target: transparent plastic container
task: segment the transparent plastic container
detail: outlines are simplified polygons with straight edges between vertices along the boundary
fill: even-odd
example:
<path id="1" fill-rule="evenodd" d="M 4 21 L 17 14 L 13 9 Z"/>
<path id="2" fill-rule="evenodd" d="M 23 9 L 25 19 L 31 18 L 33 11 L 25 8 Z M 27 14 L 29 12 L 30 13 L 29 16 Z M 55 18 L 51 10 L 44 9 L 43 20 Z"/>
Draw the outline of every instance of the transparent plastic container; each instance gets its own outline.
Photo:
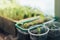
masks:
<path id="1" fill-rule="evenodd" d="M 24 20 L 21 22 L 15 24 L 17 31 L 17 32 L 19 39 L 17 40 L 30 40 L 30 37 L 28 31 L 29 28 L 26 29 L 21 26 L 22 25 L 23 25 L 26 21 L 26 24 L 28 22 L 32 22 L 30 21 L 35 20 L 39 18 L 34 18 L 32 19 L 29 20 L 29 19 Z M 22 24 L 20 25 L 18 24 Z"/>
<path id="2" fill-rule="evenodd" d="M 20 40 L 26 40 L 30 39 L 29 36 L 30 38 L 28 31 L 29 28 L 35 27 L 35 25 L 31 26 L 27 29 L 25 29 L 21 26 L 17 25 L 19 24 L 23 24 L 25 22 L 29 22 L 29 20 L 25 20 L 21 22 L 15 24 L 16 27 L 18 32 L 18 36 L 23 38 L 20 38 Z M 44 25 L 46 24 L 54 21 L 54 19 L 50 20 L 41 24 L 36 24 L 40 26 L 41 25 L 45 26 Z M 35 18 L 34 17 L 34 19 L 35 19 Z M 32 18 L 32 20 L 33 20 L 33 19 Z"/>
<path id="3" fill-rule="evenodd" d="M 30 37 L 28 33 L 24 32 L 17 28 L 17 32 L 18 40 L 30 40 Z"/>
<path id="4" fill-rule="evenodd" d="M 49 28 L 41 26 L 42 25 L 35 25 L 35 27 L 29 28 L 28 32 L 29 32 L 31 40 L 46 40 L 47 39 L 48 31 L 49 33 Z M 37 28 L 40 28 L 40 31 L 41 33 L 36 32 L 38 31 Z"/>
<path id="5" fill-rule="evenodd" d="M 48 40 L 50 39 L 53 39 L 53 40 L 59 40 L 60 39 L 60 22 L 54 21 L 54 22 L 47 24 L 47 27 L 49 27 Z M 51 25 L 52 25 L 52 26 Z M 51 27 L 50 26 L 51 26 Z"/>

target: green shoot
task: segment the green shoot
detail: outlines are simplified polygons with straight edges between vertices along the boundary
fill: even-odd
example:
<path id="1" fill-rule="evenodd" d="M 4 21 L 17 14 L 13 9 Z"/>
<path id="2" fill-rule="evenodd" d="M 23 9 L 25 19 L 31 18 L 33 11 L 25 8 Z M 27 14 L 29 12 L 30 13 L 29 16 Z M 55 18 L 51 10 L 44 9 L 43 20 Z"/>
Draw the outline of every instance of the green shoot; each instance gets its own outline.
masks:
<path id="1" fill-rule="evenodd" d="M 39 35 L 41 32 L 41 28 L 39 27 L 37 29 Z"/>

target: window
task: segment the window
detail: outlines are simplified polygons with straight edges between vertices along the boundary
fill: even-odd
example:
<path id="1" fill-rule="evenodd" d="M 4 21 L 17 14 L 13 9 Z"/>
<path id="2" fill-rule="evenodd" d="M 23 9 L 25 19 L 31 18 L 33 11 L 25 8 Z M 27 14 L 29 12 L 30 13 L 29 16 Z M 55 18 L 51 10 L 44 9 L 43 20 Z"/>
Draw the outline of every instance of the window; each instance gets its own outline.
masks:
<path id="1" fill-rule="evenodd" d="M 18 4 L 30 6 L 40 8 L 40 10 L 41 10 L 46 14 L 54 16 L 54 0 L 18 0 L 17 2 Z"/>

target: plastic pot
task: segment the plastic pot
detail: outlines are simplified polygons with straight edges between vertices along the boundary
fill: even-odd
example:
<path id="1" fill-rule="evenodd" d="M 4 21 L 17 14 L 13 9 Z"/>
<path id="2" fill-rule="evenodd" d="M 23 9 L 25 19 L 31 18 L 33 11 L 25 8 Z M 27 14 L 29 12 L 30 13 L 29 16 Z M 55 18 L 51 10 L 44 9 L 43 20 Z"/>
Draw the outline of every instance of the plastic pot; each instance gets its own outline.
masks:
<path id="1" fill-rule="evenodd" d="M 19 36 L 18 40 L 30 40 L 30 37 L 28 33 L 28 29 L 24 29 L 20 27 L 22 26 L 18 26 L 18 24 L 16 24 L 17 34 L 18 38 Z"/>
<path id="2" fill-rule="evenodd" d="M 34 20 L 38 19 L 38 17 L 35 18 L 26 20 L 25 20 L 21 22 L 15 24 L 18 34 L 19 39 L 17 40 L 30 40 L 30 35 L 29 37 L 28 30 L 29 28 L 26 29 L 21 26 L 22 25 L 24 24 L 24 23 L 33 21 Z M 22 24 L 20 25 L 18 24 Z"/>
<path id="3" fill-rule="evenodd" d="M 17 32 L 18 40 L 30 40 L 30 37 L 28 33 L 24 32 L 17 28 Z"/>
<path id="4" fill-rule="evenodd" d="M 50 39 L 55 40 L 60 40 L 60 22 L 57 22 L 55 21 L 46 25 L 50 28 L 49 29 L 50 29 L 48 34 L 48 40 L 52 40 Z M 52 25 L 53 28 L 51 28 L 49 27 Z M 54 26 L 55 27 L 53 27 L 53 26 Z"/>
<path id="5" fill-rule="evenodd" d="M 46 40 L 47 39 L 48 31 L 49 33 L 49 28 L 40 26 L 41 25 L 35 25 L 35 26 L 31 28 L 30 27 L 28 31 L 30 35 L 31 40 Z M 37 27 L 38 28 L 40 28 L 40 32 L 42 33 L 38 33 Z"/>
<path id="6" fill-rule="evenodd" d="M 15 24 L 16 28 L 17 28 L 24 32 L 28 33 L 28 30 L 29 28 L 26 29 L 21 26 L 22 25 L 25 23 L 26 23 L 39 19 L 39 17 L 34 17 L 36 18 L 32 18 L 20 21 L 21 22 L 18 22 Z"/>

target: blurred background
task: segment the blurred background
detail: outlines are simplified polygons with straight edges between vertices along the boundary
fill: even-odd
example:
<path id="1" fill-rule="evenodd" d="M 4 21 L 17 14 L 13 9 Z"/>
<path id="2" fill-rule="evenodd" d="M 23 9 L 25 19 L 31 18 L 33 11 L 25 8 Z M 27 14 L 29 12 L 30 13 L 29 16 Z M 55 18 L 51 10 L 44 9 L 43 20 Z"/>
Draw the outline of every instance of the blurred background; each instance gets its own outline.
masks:
<path id="1" fill-rule="evenodd" d="M 29 6 L 30 6 L 34 8 L 38 8 L 44 12 L 44 14 L 50 15 L 54 16 L 54 12 L 55 8 L 54 9 L 55 5 L 55 0 L 12 0 L 13 2 L 19 4 L 17 5 Z M 11 0 L 0 0 L 0 8 L 9 7 L 7 6 L 11 5 L 11 1 L 10 3 Z M 13 6 L 14 6 L 14 5 L 13 4 Z"/>

